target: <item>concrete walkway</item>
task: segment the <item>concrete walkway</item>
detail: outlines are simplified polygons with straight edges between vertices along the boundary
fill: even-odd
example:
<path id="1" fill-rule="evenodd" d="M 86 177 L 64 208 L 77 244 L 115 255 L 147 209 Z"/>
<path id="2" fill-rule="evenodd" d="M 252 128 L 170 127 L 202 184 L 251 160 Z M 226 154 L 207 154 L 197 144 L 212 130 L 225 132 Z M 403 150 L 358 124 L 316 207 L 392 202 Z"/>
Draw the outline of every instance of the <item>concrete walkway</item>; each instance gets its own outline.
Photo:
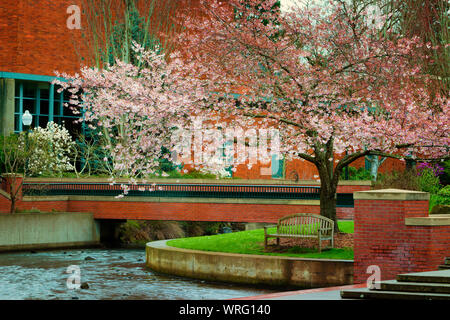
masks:
<path id="1" fill-rule="evenodd" d="M 342 300 L 340 294 L 341 290 L 356 289 L 363 289 L 367 287 L 366 283 L 361 283 L 363 284 L 352 285 L 333 287 L 303 290 L 283 292 L 269 294 L 256 296 L 237 298 L 231 300 Z"/>

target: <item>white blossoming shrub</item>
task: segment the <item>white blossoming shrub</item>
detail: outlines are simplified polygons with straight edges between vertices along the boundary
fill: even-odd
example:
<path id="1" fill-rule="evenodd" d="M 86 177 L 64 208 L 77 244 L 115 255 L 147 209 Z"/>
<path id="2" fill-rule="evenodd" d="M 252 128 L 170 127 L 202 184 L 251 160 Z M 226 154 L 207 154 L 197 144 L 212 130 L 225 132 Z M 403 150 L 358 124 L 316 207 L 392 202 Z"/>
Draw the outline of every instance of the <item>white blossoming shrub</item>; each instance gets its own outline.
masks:
<path id="1" fill-rule="evenodd" d="M 28 140 L 33 141 L 32 146 L 33 144 L 34 151 L 30 157 L 27 164 L 28 171 L 31 176 L 48 175 L 59 175 L 63 172 L 75 170 L 69 158 L 75 145 L 76 145 L 67 129 L 53 122 L 49 122 L 46 128 L 37 127 L 30 132 Z"/>

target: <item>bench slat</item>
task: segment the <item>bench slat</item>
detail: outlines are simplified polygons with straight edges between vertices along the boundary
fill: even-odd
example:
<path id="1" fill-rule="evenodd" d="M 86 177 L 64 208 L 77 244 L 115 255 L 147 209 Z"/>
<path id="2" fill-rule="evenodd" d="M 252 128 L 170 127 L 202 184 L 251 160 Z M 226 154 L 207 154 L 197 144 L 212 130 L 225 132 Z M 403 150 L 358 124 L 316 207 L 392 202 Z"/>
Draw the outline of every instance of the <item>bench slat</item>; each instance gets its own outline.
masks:
<path id="1" fill-rule="evenodd" d="M 273 237 L 279 239 L 280 237 L 297 238 L 317 238 L 319 242 L 319 253 L 321 250 L 321 240 L 331 240 L 331 247 L 334 247 L 333 231 L 334 233 L 334 221 L 322 216 L 313 214 L 296 214 L 280 218 L 277 225 L 276 234 L 267 234 L 267 227 L 264 227 L 265 239 L 265 247 L 267 247 L 267 239 Z"/>

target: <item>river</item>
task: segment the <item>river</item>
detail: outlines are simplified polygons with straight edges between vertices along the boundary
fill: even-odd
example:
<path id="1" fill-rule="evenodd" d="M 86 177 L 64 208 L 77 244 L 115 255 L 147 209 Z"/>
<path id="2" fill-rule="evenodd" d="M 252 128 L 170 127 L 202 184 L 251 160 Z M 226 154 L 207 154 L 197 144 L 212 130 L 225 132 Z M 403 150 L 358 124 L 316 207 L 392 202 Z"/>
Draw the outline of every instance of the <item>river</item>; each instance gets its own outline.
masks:
<path id="1" fill-rule="evenodd" d="M 28 251 L 16 253 L 0 253 L 0 300 L 26 300 L 30 299 L 49 300 L 70 300 L 74 299 L 87 300 L 121 300 L 125 299 L 138 300 L 218 300 L 272 293 L 274 290 L 232 284 L 214 283 L 159 274 L 151 271 L 145 265 L 145 249 L 78 249 L 46 251 Z M 70 289 L 79 270 L 80 283 L 87 283 L 88 289 Z"/>

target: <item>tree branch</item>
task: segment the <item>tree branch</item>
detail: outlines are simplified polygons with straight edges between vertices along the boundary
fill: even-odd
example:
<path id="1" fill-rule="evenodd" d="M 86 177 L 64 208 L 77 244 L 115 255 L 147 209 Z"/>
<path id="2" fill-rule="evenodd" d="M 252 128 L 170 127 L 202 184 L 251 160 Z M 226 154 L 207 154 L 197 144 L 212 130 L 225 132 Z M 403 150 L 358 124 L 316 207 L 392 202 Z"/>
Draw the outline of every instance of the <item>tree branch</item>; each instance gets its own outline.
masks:
<path id="1" fill-rule="evenodd" d="M 267 118 L 277 120 L 284 123 L 298 127 L 306 130 L 306 128 L 302 126 L 302 125 L 290 120 L 283 118 L 279 118 L 271 115 L 257 114 L 248 113 L 244 113 L 243 115 L 248 117 L 257 118 Z"/>

